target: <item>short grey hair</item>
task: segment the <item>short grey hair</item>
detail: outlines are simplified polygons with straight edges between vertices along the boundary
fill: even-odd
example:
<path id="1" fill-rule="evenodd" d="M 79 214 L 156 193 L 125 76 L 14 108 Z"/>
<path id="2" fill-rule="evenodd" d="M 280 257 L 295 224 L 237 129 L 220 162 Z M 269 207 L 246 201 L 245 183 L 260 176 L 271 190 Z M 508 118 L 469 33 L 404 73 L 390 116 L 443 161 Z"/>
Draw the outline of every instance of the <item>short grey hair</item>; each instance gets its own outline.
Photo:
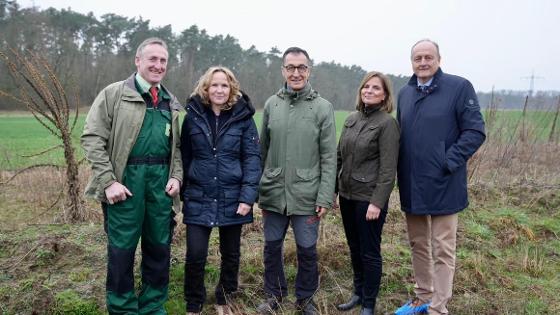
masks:
<path id="1" fill-rule="evenodd" d="M 168 48 L 168 47 L 166 43 L 161 39 L 156 37 L 152 37 L 143 41 L 138 47 L 136 51 L 136 57 L 140 57 L 145 47 L 149 45 L 156 44 L 162 46 L 167 52 Z"/>
<path id="2" fill-rule="evenodd" d="M 416 42 L 411 48 L 411 59 L 413 55 L 413 51 L 415 47 L 419 44 L 423 42 L 427 42 L 432 44 L 435 46 L 436 50 L 436 51 L 438 58 L 442 58 L 441 57 L 439 49 L 439 45 L 434 41 L 430 39 L 426 38 L 425 38 Z"/>

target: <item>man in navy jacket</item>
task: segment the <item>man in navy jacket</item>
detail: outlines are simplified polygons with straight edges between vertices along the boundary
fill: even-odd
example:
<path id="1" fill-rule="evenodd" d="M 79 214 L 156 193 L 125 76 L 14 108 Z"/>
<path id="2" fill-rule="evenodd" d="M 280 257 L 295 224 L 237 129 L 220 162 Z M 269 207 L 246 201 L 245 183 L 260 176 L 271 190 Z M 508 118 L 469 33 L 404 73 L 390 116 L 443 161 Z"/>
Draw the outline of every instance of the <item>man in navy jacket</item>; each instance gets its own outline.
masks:
<path id="1" fill-rule="evenodd" d="M 452 295 L 453 278 L 455 269 L 456 238 L 458 213 L 468 206 L 467 189 L 467 162 L 485 140 L 484 123 L 475 91 L 470 82 L 461 77 L 443 73 L 439 66 L 440 60 L 439 47 L 435 42 L 426 39 L 418 41 L 412 48 L 411 58 L 414 74 L 406 86 L 400 90 L 398 100 L 397 118 L 401 128 L 400 148 L 398 170 L 398 181 L 401 203 L 401 209 L 405 212 L 410 245 L 412 250 L 412 262 L 416 284 L 415 289 L 416 298 L 407 303 L 396 311 L 396 315 L 421 313 L 438 314 L 447 314 L 447 303 Z"/>

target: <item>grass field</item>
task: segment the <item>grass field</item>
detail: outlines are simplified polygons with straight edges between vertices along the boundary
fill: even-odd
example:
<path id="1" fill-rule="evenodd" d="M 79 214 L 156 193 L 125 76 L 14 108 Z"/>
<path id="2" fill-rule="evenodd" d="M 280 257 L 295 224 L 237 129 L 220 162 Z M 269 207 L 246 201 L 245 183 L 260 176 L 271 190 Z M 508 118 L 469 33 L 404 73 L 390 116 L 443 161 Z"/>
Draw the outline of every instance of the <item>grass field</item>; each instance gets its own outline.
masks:
<path id="1" fill-rule="evenodd" d="M 63 153 L 62 149 L 54 150 L 38 156 L 31 156 L 58 145 L 59 141 L 51 134 L 30 115 L 20 114 L 16 115 L 10 114 L 0 114 L 0 170 L 13 170 L 39 163 L 51 163 L 59 165 L 63 164 Z M 83 152 L 79 145 L 79 138 L 85 122 L 85 114 L 81 114 L 73 132 L 74 143 L 78 153 L 78 159 L 83 158 Z M 349 112 L 339 111 L 336 113 L 337 131 L 339 135 L 345 118 Z M 262 117 L 262 112 L 257 112 L 254 117 L 256 124 L 260 129 Z"/>
<path id="2" fill-rule="evenodd" d="M 560 181 L 559 144 L 546 142 L 552 115 L 531 111 L 526 117 L 526 130 L 544 130 L 532 133 L 527 145 L 519 141 L 521 111 L 498 112 L 489 133 L 490 138 L 471 163 L 470 169 L 476 171 L 469 185 L 471 206 L 459 216 L 457 264 L 453 299 L 449 305 L 450 313 L 459 315 L 490 314 L 560 314 Z M 106 241 L 98 205 L 88 200 L 87 209 L 94 214 L 91 222 L 72 225 L 55 223 L 63 204 L 47 210 L 54 203 L 64 183 L 63 172 L 50 168 L 40 168 L 26 171 L 7 184 L 0 185 L 0 302 L 0 314 L 77 314 L 88 315 L 104 313 Z M 410 254 L 397 191 L 393 191 L 383 235 L 384 270 L 381 290 L 376 310 L 378 314 L 390 314 L 394 309 L 412 296 L 413 282 Z M 319 243 L 321 285 L 316 297 L 322 314 L 340 314 L 334 307 L 352 294 L 352 274 L 340 216 L 337 211 L 331 211 L 322 222 Z M 28 115 L 0 115 L 0 183 L 10 177 L 14 170 L 36 163 L 62 163 L 61 151 L 34 158 L 21 158 L 57 144 L 56 140 Z M 255 314 L 255 307 L 262 299 L 262 252 L 263 244 L 261 215 L 257 209 L 255 222 L 244 227 L 242 242 L 241 289 L 233 304 L 237 314 Z M 183 275 L 185 248 L 185 228 L 179 223 L 173 241 L 170 280 L 170 298 L 165 307 L 169 314 L 184 314 Z M 213 290 L 219 275 L 218 233 L 212 233 L 206 275 L 208 298 L 203 314 L 213 314 Z M 285 247 L 285 261 L 289 288 L 292 295 L 296 268 L 296 252 L 293 237 L 289 232 Z M 288 301 L 278 314 L 294 314 L 293 305 Z M 339 132 L 347 112 L 337 112 L 337 128 Z M 80 169 L 82 185 L 90 171 L 85 163 Z M 84 116 L 82 116 L 73 136 L 77 140 L 82 129 Z M 261 116 L 259 112 L 255 118 L 259 127 Z M 491 137 L 503 129 L 502 136 Z"/>
<path id="3" fill-rule="evenodd" d="M 59 141 L 52 135 L 30 115 L 20 114 L 16 115 L 10 114 L 0 114 L 0 170 L 13 170 L 39 163 L 51 163 L 59 165 L 63 163 L 62 149 L 54 150 L 38 156 L 27 157 L 58 145 Z M 487 123 L 489 136 L 507 142 L 518 137 L 523 128 L 522 111 L 498 111 L 495 118 L 491 123 Z M 541 142 L 546 141 L 550 134 L 554 113 L 542 111 L 529 111 L 525 119 L 524 131 L 531 138 Z M 78 159 L 83 158 L 83 152 L 79 146 L 79 138 L 83 129 L 85 114 L 81 114 L 73 132 L 74 143 L 78 153 Z M 345 111 L 336 111 L 335 116 L 337 128 L 337 137 L 339 136 L 345 119 L 349 113 Z M 255 114 L 254 118 L 259 130 L 261 126 L 262 111 Z M 560 127 L 556 127 L 556 134 L 560 133 Z"/>
<path id="4" fill-rule="evenodd" d="M 491 115 L 489 111 L 483 111 L 487 125 L 489 128 L 488 132 L 490 136 L 501 139 L 501 141 L 510 141 L 514 139 L 524 132 L 527 138 L 533 139 L 537 141 L 547 141 L 549 138 L 555 114 L 551 111 L 527 111 L 524 118 L 522 110 L 507 110 L 505 111 L 496 111 L 493 119 L 489 119 Z M 555 131 L 555 135 L 558 135 L 558 125 Z"/>

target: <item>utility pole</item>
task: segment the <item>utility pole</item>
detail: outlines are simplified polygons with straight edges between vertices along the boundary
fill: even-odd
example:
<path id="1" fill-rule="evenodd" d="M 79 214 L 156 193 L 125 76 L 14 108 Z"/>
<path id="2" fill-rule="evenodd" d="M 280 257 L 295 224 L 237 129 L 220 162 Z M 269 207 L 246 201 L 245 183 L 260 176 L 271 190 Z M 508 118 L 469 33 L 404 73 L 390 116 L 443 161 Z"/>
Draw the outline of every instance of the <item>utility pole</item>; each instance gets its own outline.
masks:
<path id="1" fill-rule="evenodd" d="M 533 70 L 530 76 L 522 77 L 522 79 L 526 79 L 530 80 L 530 86 L 528 92 L 528 96 L 532 97 L 533 96 L 534 88 L 534 83 L 535 79 L 544 79 L 544 77 L 536 76 L 535 77 L 534 70 Z"/>

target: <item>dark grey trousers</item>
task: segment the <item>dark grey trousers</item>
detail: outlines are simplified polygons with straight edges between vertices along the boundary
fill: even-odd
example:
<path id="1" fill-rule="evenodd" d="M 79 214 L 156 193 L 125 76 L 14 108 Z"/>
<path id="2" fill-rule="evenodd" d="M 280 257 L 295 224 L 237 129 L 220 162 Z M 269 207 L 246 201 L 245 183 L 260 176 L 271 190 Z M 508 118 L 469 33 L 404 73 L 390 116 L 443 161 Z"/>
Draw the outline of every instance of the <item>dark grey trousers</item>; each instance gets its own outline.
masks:
<path id="1" fill-rule="evenodd" d="M 264 289 L 266 294 L 273 296 L 280 300 L 284 297 L 288 295 L 287 285 L 284 271 L 283 256 L 283 244 L 287 230 L 289 225 L 291 225 L 295 237 L 297 248 L 297 257 L 298 267 L 295 286 L 295 294 L 298 301 L 304 301 L 310 299 L 318 289 L 318 270 L 316 245 L 320 220 L 316 215 L 294 215 L 288 216 L 274 212 L 263 210 L 264 234 L 265 238 L 264 257 L 265 272 L 264 273 Z"/>

